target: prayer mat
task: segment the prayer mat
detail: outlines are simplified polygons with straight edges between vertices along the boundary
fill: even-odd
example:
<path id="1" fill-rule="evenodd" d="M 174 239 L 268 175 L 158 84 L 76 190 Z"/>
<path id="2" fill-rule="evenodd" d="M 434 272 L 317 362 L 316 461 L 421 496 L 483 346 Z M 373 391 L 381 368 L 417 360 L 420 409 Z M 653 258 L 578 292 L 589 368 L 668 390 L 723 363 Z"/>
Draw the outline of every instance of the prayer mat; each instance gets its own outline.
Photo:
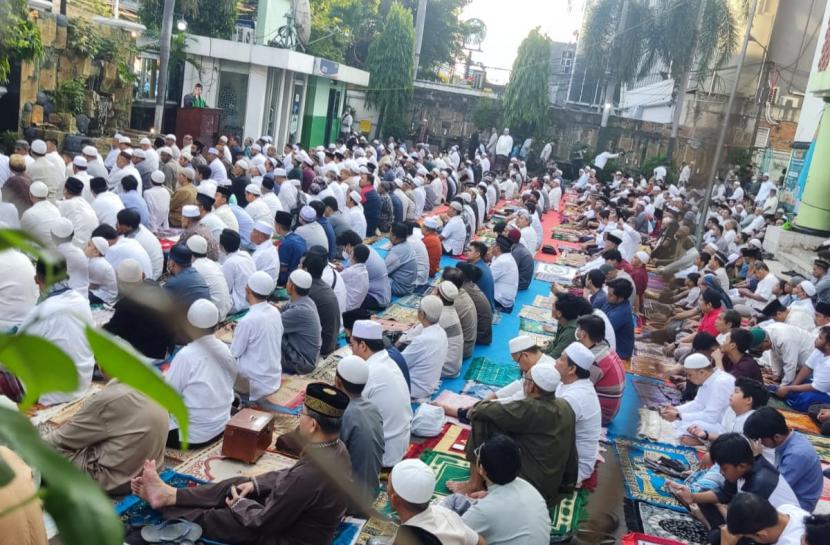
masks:
<path id="1" fill-rule="evenodd" d="M 522 318 L 539 322 L 553 324 L 555 321 L 551 314 L 551 307 L 543 307 L 527 305 L 523 305 L 518 315 L 521 319 Z"/>
<path id="2" fill-rule="evenodd" d="M 222 442 L 219 442 L 209 450 L 183 463 L 175 468 L 175 472 L 192 476 L 203 481 L 216 482 L 236 477 L 252 477 L 272 471 L 276 471 L 292 467 L 296 462 L 296 460 L 275 452 L 267 451 L 253 464 L 227 458 L 222 455 Z"/>
<path id="3" fill-rule="evenodd" d="M 197 449 L 188 450 L 165 448 L 164 461 L 165 465 L 171 467 L 177 466 L 205 452 L 209 451 L 218 444 L 221 444 L 221 439 L 204 447 Z"/>
<path id="4" fill-rule="evenodd" d="M 658 507 L 645 502 L 634 502 L 636 511 L 636 519 L 637 525 L 633 527 L 628 523 L 629 530 L 637 530 L 649 535 L 672 540 L 687 545 L 704 545 L 708 543 L 708 532 L 705 525 L 688 513 L 680 513 L 676 511 Z M 629 523 L 629 516 L 625 521 Z"/>
<path id="5" fill-rule="evenodd" d="M 537 295 L 534 299 L 533 306 L 546 308 L 547 309 L 551 309 L 556 299 L 554 296 L 549 296 Z"/>
<path id="6" fill-rule="evenodd" d="M 446 496 L 452 493 L 447 487 L 447 481 L 467 481 L 470 477 L 470 464 L 465 460 L 456 456 L 435 451 L 427 450 L 421 454 L 420 459 L 425 463 L 432 468 L 436 476 L 436 485 L 433 499 Z"/>
<path id="7" fill-rule="evenodd" d="M 655 343 L 643 342 L 637 342 L 635 348 L 636 353 L 639 355 L 645 356 L 664 357 L 663 346 Z"/>
<path id="8" fill-rule="evenodd" d="M 568 251 L 568 248 L 560 248 L 560 253 L 556 262 L 556 263 L 560 265 L 579 268 L 583 266 L 587 263 L 588 259 L 586 255 L 576 252 Z"/>
<path id="9" fill-rule="evenodd" d="M 654 290 L 661 291 L 667 287 L 666 283 L 658 274 L 654 273 L 648 273 L 648 281 L 647 288 Z"/>
<path id="10" fill-rule="evenodd" d="M 547 347 L 549 343 L 553 341 L 554 337 L 553 334 L 540 334 L 530 331 L 520 329 L 517 335 L 526 335 L 531 337 L 534 341 L 536 345 L 543 350 Z"/>
<path id="11" fill-rule="evenodd" d="M 392 319 L 386 319 L 385 316 L 383 317 L 372 316 L 371 320 L 378 322 L 382 327 L 384 332 L 405 332 L 412 328 L 413 324 L 400 322 L 396 320 Z"/>
<path id="12" fill-rule="evenodd" d="M 362 530 L 367 521 L 365 519 L 361 519 L 350 517 L 345 517 L 340 523 L 336 530 L 332 545 L 355 545 Z"/>
<path id="13" fill-rule="evenodd" d="M 799 413 L 789 410 L 779 410 L 783 414 L 788 426 L 792 429 L 808 434 L 820 435 L 820 429 L 813 419 L 807 413 Z"/>
<path id="14" fill-rule="evenodd" d="M 564 286 L 570 286 L 577 274 L 577 268 L 557 264 L 545 263 L 538 263 L 535 278 L 541 281 L 550 283 L 555 282 Z"/>
<path id="15" fill-rule="evenodd" d="M 369 539 L 380 536 L 384 536 L 390 538 L 389 543 L 397 530 L 399 520 L 397 516 L 392 510 L 388 500 L 384 485 L 381 485 L 381 490 L 373 505 L 376 514 L 369 519 L 363 527 L 357 539 L 357 545 L 366 545 Z"/>
<path id="16" fill-rule="evenodd" d="M 646 466 L 645 458 L 667 457 L 680 462 L 688 466 L 693 470 L 697 467 L 698 459 L 696 451 L 692 448 L 629 440 L 622 438 L 616 438 L 615 443 L 624 479 L 627 497 L 634 500 L 646 501 L 658 506 L 682 512 L 687 511 L 665 488 L 666 482 L 670 481 L 682 483 L 657 472 Z"/>
<path id="17" fill-rule="evenodd" d="M 830 437 L 819 435 L 815 435 L 805 434 L 805 436 L 813 445 L 820 459 L 824 462 L 830 463 Z"/>
<path id="18" fill-rule="evenodd" d="M 266 410 L 272 409 L 277 410 L 283 409 L 289 411 L 298 410 L 303 403 L 305 390 L 308 384 L 314 381 L 306 375 L 291 375 L 283 374 L 280 387 L 278 391 L 264 399 L 265 403 L 252 405 L 259 406 Z"/>
<path id="19" fill-rule="evenodd" d="M 69 402 L 46 407 L 36 410 L 30 411 L 30 421 L 37 428 L 40 435 L 44 435 L 59 428 L 76 414 L 93 396 L 104 388 L 104 384 L 93 382 L 86 391 L 76 400 Z"/>
<path id="20" fill-rule="evenodd" d="M 657 409 L 666 405 L 676 405 L 680 403 L 682 394 L 677 388 L 667 383 L 636 376 L 632 378 L 632 383 L 636 391 L 640 401 L 640 405 L 652 409 Z"/>
<path id="21" fill-rule="evenodd" d="M 415 295 L 421 297 L 431 294 L 435 288 L 437 283 L 434 279 L 431 283 L 415 287 L 412 295 Z M 438 277 L 436 274 L 436 280 Z"/>
<path id="22" fill-rule="evenodd" d="M 629 532 L 622 537 L 621 545 L 626 545 L 684 545 L 677 541 L 644 534 L 641 533 Z"/>
<path id="23" fill-rule="evenodd" d="M 161 514 L 154 510 L 144 501 L 137 496 L 131 494 L 127 496 L 115 505 L 115 511 L 125 525 L 135 527 L 158 523 L 162 521 Z M 205 483 L 191 476 L 178 473 L 169 469 L 161 472 L 159 476 L 166 483 L 176 488 L 191 488 Z"/>
<path id="24" fill-rule="evenodd" d="M 420 302 L 423 297 L 421 295 L 412 294 L 403 296 L 396 300 L 394 304 L 409 308 L 419 308 Z"/>
<path id="25" fill-rule="evenodd" d="M 563 498 L 558 505 L 550 509 L 549 513 L 551 522 L 551 541 L 558 541 L 568 536 L 573 536 L 578 531 L 580 523 L 584 521 L 588 515 L 586 508 L 589 494 L 587 490 L 581 489 L 574 491 Z"/>
<path id="26" fill-rule="evenodd" d="M 467 371 L 464 376 L 465 380 L 470 380 L 484 384 L 495 386 L 502 387 L 518 379 L 521 373 L 518 366 L 514 363 L 508 364 L 499 363 L 484 357 L 473 358 Z"/>
<path id="27" fill-rule="evenodd" d="M 383 313 L 380 317 L 385 320 L 390 320 L 404 324 L 414 325 L 417 321 L 418 310 L 414 308 L 409 308 L 397 305 L 390 305 Z"/>
<path id="28" fill-rule="evenodd" d="M 448 422 L 444 426 L 441 432 L 437 436 L 429 438 L 419 443 L 412 443 L 403 458 L 415 458 L 420 457 L 422 453 L 428 450 L 464 458 L 466 444 L 469 437 L 470 430 L 469 426 L 465 427 L 458 424 Z"/>
<path id="29" fill-rule="evenodd" d="M 671 423 L 662 418 L 657 411 L 646 408 L 640 408 L 639 413 L 640 422 L 637 433 L 638 438 L 665 444 L 678 445 L 674 428 Z"/>
<path id="30" fill-rule="evenodd" d="M 375 248 L 380 250 L 384 250 L 389 251 L 392 247 L 392 243 L 389 239 L 384 237 L 376 242 L 374 245 Z"/>
<path id="31" fill-rule="evenodd" d="M 554 322 L 544 322 L 533 319 L 529 319 L 525 317 L 520 317 L 519 324 L 519 330 L 526 331 L 539 335 L 547 335 L 552 337 L 555 335 L 556 325 Z M 548 331 L 544 326 L 552 327 L 553 331 Z"/>
<path id="32" fill-rule="evenodd" d="M 632 357 L 630 364 L 629 372 L 640 376 L 653 378 L 660 380 L 665 380 L 668 376 L 667 369 L 676 365 L 676 362 L 672 359 L 664 356 L 644 355 L 637 354 Z"/>

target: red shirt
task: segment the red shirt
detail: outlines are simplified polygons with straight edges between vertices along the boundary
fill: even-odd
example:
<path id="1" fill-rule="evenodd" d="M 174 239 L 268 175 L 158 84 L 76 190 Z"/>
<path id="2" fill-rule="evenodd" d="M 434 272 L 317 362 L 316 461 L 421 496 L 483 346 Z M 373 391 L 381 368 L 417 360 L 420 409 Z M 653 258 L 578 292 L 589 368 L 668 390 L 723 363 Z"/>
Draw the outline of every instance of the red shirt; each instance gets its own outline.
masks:
<path id="1" fill-rule="evenodd" d="M 648 274 L 646 268 L 643 266 L 638 268 L 633 268 L 629 274 L 634 282 L 635 290 L 638 295 L 642 295 L 646 291 L 648 283 Z"/>
<path id="2" fill-rule="evenodd" d="M 720 308 L 714 309 L 710 312 L 703 315 L 701 319 L 699 328 L 698 332 L 705 332 L 710 334 L 716 337 L 719 334 L 715 326 L 715 322 L 722 311 L 722 307 Z"/>
<path id="3" fill-rule="evenodd" d="M 434 232 L 430 233 L 425 233 L 422 240 L 427 250 L 429 258 L 429 277 L 434 277 L 439 269 L 439 264 L 442 253 L 442 246 L 438 235 Z"/>
<path id="4" fill-rule="evenodd" d="M 596 381 L 594 385 L 600 403 L 602 418 L 602 424 L 607 425 L 613 420 L 620 407 L 625 386 L 626 378 L 625 368 L 617 353 L 609 348 L 603 353 L 596 355 L 596 365 L 601 373 L 592 373 L 591 379 Z"/>

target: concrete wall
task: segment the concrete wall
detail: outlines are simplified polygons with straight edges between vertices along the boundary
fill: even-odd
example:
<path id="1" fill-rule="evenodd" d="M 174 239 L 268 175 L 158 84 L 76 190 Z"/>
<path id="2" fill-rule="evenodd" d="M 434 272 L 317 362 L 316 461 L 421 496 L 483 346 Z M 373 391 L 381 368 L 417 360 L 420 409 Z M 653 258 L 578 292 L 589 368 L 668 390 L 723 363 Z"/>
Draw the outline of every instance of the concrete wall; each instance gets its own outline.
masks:
<path id="1" fill-rule="evenodd" d="M 257 17 L 255 35 L 255 42 L 258 44 L 266 44 L 271 40 L 277 38 L 277 32 L 280 27 L 287 24 L 285 16 L 291 9 L 291 4 L 290 0 L 263 0 L 258 2 Z"/>

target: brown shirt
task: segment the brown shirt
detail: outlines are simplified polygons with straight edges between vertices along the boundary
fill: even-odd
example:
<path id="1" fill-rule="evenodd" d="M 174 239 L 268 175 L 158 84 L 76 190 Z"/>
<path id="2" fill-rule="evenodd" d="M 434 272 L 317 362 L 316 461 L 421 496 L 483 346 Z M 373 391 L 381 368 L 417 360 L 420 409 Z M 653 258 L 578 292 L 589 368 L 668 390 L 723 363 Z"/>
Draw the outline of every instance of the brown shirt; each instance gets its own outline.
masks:
<path id="1" fill-rule="evenodd" d="M 0 487 L 0 512 L 7 512 L 2 518 L 0 537 L 0 545 L 47 545 L 48 542 L 44 525 L 42 508 L 39 500 L 20 505 L 21 500 L 32 496 L 36 491 L 33 482 L 31 469 L 12 451 L 4 446 L 0 446 L 0 460 L 6 463 L 14 474 L 12 481 Z M 10 512 L 5 511 L 11 508 Z"/>
<path id="2" fill-rule="evenodd" d="M 170 204 L 169 221 L 170 226 L 178 228 L 182 226 L 181 214 L 183 205 L 196 204 L 197 187 L 191 183 L 185 186 L 180 186 L 172 195 Z"/>

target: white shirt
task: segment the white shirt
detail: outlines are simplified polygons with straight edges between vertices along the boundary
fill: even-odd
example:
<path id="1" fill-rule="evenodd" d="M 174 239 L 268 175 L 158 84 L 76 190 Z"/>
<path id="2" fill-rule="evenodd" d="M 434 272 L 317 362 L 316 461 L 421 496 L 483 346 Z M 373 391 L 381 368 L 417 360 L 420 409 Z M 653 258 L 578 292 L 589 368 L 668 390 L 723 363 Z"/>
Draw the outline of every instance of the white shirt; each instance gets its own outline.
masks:
<path id="1" fill-rule="evenodd" d="M 428 252 L 420 237 L 413 235 L 407 239 L 415 254 L 417 266 L 417 273 L 415 283 L 416 286 L 420 286 L 426 284 L 429 280 L 429 257 Z"/>
<path id="2" fill-rule="evenodd" d="M 224 165 L 218 157 L 217 157 L 208 165 L 211 171 L 211 179 L 217 182 L 218 185 L 221 182 L 227 181 L 227 171 Z"/>
<path id="3" fill-rule="evenodd" d="M 757 284 L 754 295 L 763 297 L 762 302 L 751 298 L 748 302 L 752 307 L 760 311 L 774 298 L 773 289 L 779 285 L 779 281 L 775 275 L 770 272 L 768 272 L 764 279 L 760 280 Z"/>
<path id="4" fill-rule="evenodd" d="M 299 226 L 294 230 L 298 235 L 302 236 L 306 243 L 308 248 L 315 246 L 321 246 L 328 251 L 328 238 L 324 229 L 321 224 L 316 221 L 304 224 Z"/>
<path id="5" fill-rule="evenodd" d="M 203 278 L 209 289 L 212 302 L 218 307 L 220 321 L 226 317 L 232 305 L 230 294 L 226 279 L 219 264 L 205 257 L 201 257 L 193 260 L 192 266 Z"/>
<path id="6" fill-rule="evenodd" d="M 256 266 L 256 271 L 264 271 L 270 275 L 275 281 L 278 278 L 280 266 L 279 258 L 277 250 L 274 246 L 271 239 L 267 239 L 256 247 L 253 255 L 253 259 Z"/>
<path id="7" fill-rule="evenodd" d="M 20 229 L 20 217 L 17 208 L 11 203 L 0 202 L 0 223 L 4 228 Z"/>
<path id="8" fill-rule="evenodd" d="M 56 249 L 64 258 L 66 263 L 68 278 L 67 284 L 72 289 L 76 291 L 86 299 L 88 297 L 89 283 L 89 264 L 88 259 L 82 250 L 77 246 L 71 242 L 66 242 L 58 245 Z"/>
<path id="9" fill-rule="evenodd" d="M 348 221 L 351 228 L 361 239 L 365 239 L 367 234 L 367 223 L 363 211 L 363 207 L 359 205 L 349 208 L 345 216 L 346 220 Z"/>
<path id="10" fill-rule="evenodd" d="M 272 225 L 274 221 L 274 215 L 266 202 L 262 198 L 258 198 L 248 203 L 245 210 L 255 222 L 262 221 L 270 225 Z"/>
<path id="11" fill-rule="evenodd" d="M 380 412 L 383 420 L 383 428 L 385 447 L 382 464 L 385 467 L 391 467 L 401 460 L 408 447 L 410 436 L 410 428 L 413 415 L 407 386 L 403 375 L 398 367 L 385 350 L 381 350 L 368 358 L 369 377 L 363 391 L 363 397 L 375 405 Z"/>
<path id="12" fill-rule="evenodd" d="M 426 193 L 423 187 L 419 186 L 413 190 L 414 208 L 414 212 L 416 219 L 420 218 L 423 214 L 426 198 Z"/>
<path id="13" fill-rule="evenodd" d="M 544 499 L 535 487 L 522 478 L 518 477 L 505 485 L 490 484 L 486 497 L 477 501 L 463 514 L 462 519 L 472 530 L 482 536 L 487 545 L 547 545 L 550 541 L 551 524 L 548 509 Z"/>
<path id="14" fill-rule="evenodd" d="M 464 523 L 460 516 L 453 511 L 437 504 L 432 504 L 424 511 L 409 519 L 404 525 L 421 528 L 433 534 L 442 545 L 476 545 L 478 541 L 478 534 Z"/>
<path id="15" fill-rule="evenodd" d="M 260 199 L 256 199 L 262 201 L 268 206 L 270 213 L 270 217 L 272 221 L 275 216 L 276 212 L 283 211 L 283 207 L 282 203 L 277 195 L 272 192 L 266 192 Z"/>
<path id="16" fill-rule="evenodd" d="M 347 289 L 346 284 L 343 280 L 340 272 L 338 272 L 332 265 L 327 265 L 323 270 L 321 278 L 325 283 L 331 287 L 338 302 L 338 307 L 341 314 L 345 312 L 345 308 L 347 303 Z"/>
<path id="17" fill-rule="evenodd" d="M 281 347 L 283 328 L 280 311 L 267 302 L 262 302 L 251 306 L 249 311 L 238 323 L 235 329 L 233 341 L 230 347 L 231 354 L 237 361 L 238 374 L 249 382 L 249 395 L 251 400 L 259 400 L 277 391 L 281 384 Z"/>
<path id="18" fill-rule="evenodd" d="M 21 252 L 15 249 L 0 251 L 0 330 L 7 330 L 19 325 L 36 305 L 39 295 L 39 290 L 34 280 L 35 274 L 35 268 L 29 258 Z"/>
<path id="19" fill-rule="evenodd" d="M 466 229 L 462 219 L 458 214 L 449 219 L 441 231 L 440 236 L 444 250 L 452 255 L 459 255 L 463 253 L 464 249 L 464 244 L 466 240 Z"/>
<path id="20" fill-rule="evenodd" d="M 347 296 L 344 312 L 360 307 L 368 294 L 369 282 L 368 272 L 364 263 L 354 263 L 341 272 L 341 280 L 345 285 Z"/>
<path id="21" fill-rule="evenodd" d="M 170 210 L 170 206 L 171 196 L 169 191 L 164 185 L 154 185 L 143 193 L 143 197 L 147 205 L 149 213 L 150 228 L 152 232 L 156 233 L 163 228 L 165 229 L 169 227 L 168 218 Z"/>
<path id="22" fill-rule="evenodd" d="M 230 353 L 228 346 L 210 333 L 194 340 L 183 348 L 175 355 L 165 376 L 166 380 L 180 395 L 188 409 L 189 419 L 189 442 L 194 443 L 203 443 L 221 434 L 230 418 L 230 410 L 234 398 L 233 386 L 236 375 L 236 363 Z M 171 416 L 170 425 L 171 430 L 179 427 Z"/>
<path id="23" fill-rule="evenodd" d="M 805 533 L 804 519 L 811 515 L 796 505 L 790 504 L 783 504 L 776 508 L 778 512 L 788 516 L 789 520 L 775 544 L 776 545 L 801 545 L 802 541 L 802 537 Z"/>
<path id="24" fill-rule="evenodd" d="M 27 334 L 41 337 L 51 342 L 64 352 L 75 364 L 78 380 L 78 390 L 71 393 L 46 393 L 37 400 L 40 404 L 49 405 L 71 401 L 80 397 L 90 387 L 95 361 L 94 356 L 86 338 L 85 327 L 94 325 L 88 300 L 74 290 L 69 289 L 58 294 L 48 297 L 35 307 L 23 321 L 19 329 Z"/>
<path id="25" fill-rule="evenodd" d="M 100 256 L 89 259 L 88 269 L 89 277 L 89 291 L 107 304 L 114 304 L 118 294 L 116 274 L 113 268 L 105 258 Z"/>
<path id="26" fill-rule="evenodd" d="M 603 169 L 609 159 L 614 159 L 620 156 L 619 154 L 615 154 L 605 151 L 595 156 L 593 163 L 597 168 Z"/>
<path id="27" fill-rule="evenodd" d="M 697 394 L 693 400 L 678 406 L 677 410 L 682 418 L 675 422 L 675 428 L 678 432 L 678 436 L 685 435 L 688 428 L 693 425 L 697 425 L 706 431 L 715 431 L 719 428 L 724 413 L 729 405 L 729 399 L 734 389 L 735 377 L 718 368 L 699 387 Z"/>
<path id="28" fill-rule="evenodd" d="M 91 237 L 92 231 L 99 225 L 99 221 L 95 212 L 91 205 L 81 197 L 72 197 L 74 198 L 57 201 L 58 208 L 62 216 L 72 222 L 74 229 L 74 242 L 80 246 L 85 245 Z"/>
<path id="29" fill-rule="evenodd" d="M 814 389 L 824 393 L 830 393 L 830 356 L 826 356 L 816 348 L 804 364 L 812 370 L 812 385 Z"/>
<path id="30" fill-rule="evenodd" d="M 159 162 L 160 158 L 156 150 L 151 147 L 147 147 L 149 148 L 145 149 L 146 160 L 152 171 L 159 170 Z"/>
<path id="31" fill-rule="evenodd" d="M 47 246 L 52 246 L 51 230 L 51 226 L 53 222 L 61 217 L 60 212 L 56 206 L 47 200 L 35 202 L 33 206 L 23 212 L 20 222 L 21 229 Z"/>
<path id="32" fill-rule="evenodd" d="M 95 212 L 100 224 L 107 224 L 114 227 L 117 221 L 117 213 L 124 208 L 123 203 L 120 198 L 116 193 L 110 191 L 106 191 L 97 195 L 92 203 L 92 207 Z"/>
<path id="33" fill-rule="evenodd" d="M 216 207 L 212 210 L 213 214 L 229 229 L 235 232 L 239 233 L 239 223 L 230 206 L 226 204 L 222 205 L 223 206 Z"/>
<path id="34" fill-rule="evenodd" d="M 509 308 L 513 307 L 518 289 L 519 272 L 515 260 L 510 253 L 504 253 L 493 259 L 490 266 L 494 283 L 494 298 L 502 307 Z"/>
<path id="35" fill-rule="evenodd" d="M 163 271 L 164 263 L 164 255 L 159 239 L 143 225 L 139 224 L 138 229 L 127 237 L 134 239 L 140 244 L 147 254 L 150 260 L 152 268 L 152 275 L 148 277 L 156 281 L 160 277 Z"/>
<path id="36" fill-rule="evenodd" d="M 792 383 L 795 377 L 797 366 L 806 362 L 815 348 L 814 343 L 814 337 L 812 333 L 792 325 L 778 322 L 769 322 L 761 325 L 773 345 L 769 351 L 770 355 L 769 360 L 774 372 L 782 376 L 781 384 L 787 385 Z"/>
<path id="37" fill-rule="evenodd" d="M 691 169 L 689 165 L 684 165 L 681 170 L 678 177 L 678 182 L 682 184 L 688 183 L 691 173 Z"/>
<path id="38" fill-rule="evenodd" d="M 520 230 L 521 234 L 520 243 L 526 247 L 531 254 L 535 254 L 538 248 L 538 241 L 537 236 L 535 230 L 531 226 L 527 226 Z"/>
<path id="39" fill-rule="evenodd" d="M 138 170 L 131 164 L 129 164 L 119 170 L 116 166 L 110 173 L 108 183 L 109 189 L 119 195 L 125 192 L 121 183 L 122 179 L 129 175 L 133 176 L 137 181 L 137 192 L 141 195 L 143 191 L 142 180 Z"/>
<path id="40" fill-rule="evenodd" d="M 496 143 L 495 151 L 497 155 L 502 155 L 509 156 L 512 151 L 513 147 L 513 138 L 509 135 L 501 134 Z"/>
<path id="41" fill-rule="evenodd" d="M 559 211 L 562 193 L 562 189 L 559 185 L 549 191 L 550 208 L 555 211 Z"/>
<path id="42" fill-rule="evenodd" d="M 246 252 L 239 251 L 228 254 L 222 265 L 221 269 L 230 293 L 231 301 L 231 306 L 230 313 L 235 313 L 250 307 L 246 298 L 246 292 L 247 282 L 251 275 L 257 270 L 256 265 L 251 255 Z"/>
<path id="43" fill-rule="evenodd" d="M 282 203 L 284 211 L 290 211 L 297 207 L 297 189 L 287 180 L 279 185 L 280 188 L 278 197 Z"/>
<path id="44" fill-rule="evenodd" d="M 599 438 L 601 431 L 601 411 L 598 398 L 593 385 L 589 379 L 580 379 L 570 384 L 560 383 L 556 390 L 556 397 L 565 399 L 574 411 L 576 422 L 575 434 L 578 457 L 578 481 L 580 482 L 590 477 L 594 470 L 599 452 Z"/>
<path id="45" fill-rule="evenodd" d="M 125 259 L 134 259 L 141 265 L 145 278 L 153 278 L 153 267 L 149 256 L 141 244 L 135 239 L 121 236 L 115 244 L 110 246 L 105 257 L 114 269 L 117 270 L 118 264 Z"/>
<path id="46" fill-rule="evenodd" d="M 436 389 L 440 380 L 443 363 L 447 358 L 448 348 L 448 339 L 445 330 L 437 323 L 424 328 L 420 323 L 404 334 L 401 341 L 412 341 L 402 352 L 410 373 L 411 398 L 416 400 L 428 399 Z"/>

